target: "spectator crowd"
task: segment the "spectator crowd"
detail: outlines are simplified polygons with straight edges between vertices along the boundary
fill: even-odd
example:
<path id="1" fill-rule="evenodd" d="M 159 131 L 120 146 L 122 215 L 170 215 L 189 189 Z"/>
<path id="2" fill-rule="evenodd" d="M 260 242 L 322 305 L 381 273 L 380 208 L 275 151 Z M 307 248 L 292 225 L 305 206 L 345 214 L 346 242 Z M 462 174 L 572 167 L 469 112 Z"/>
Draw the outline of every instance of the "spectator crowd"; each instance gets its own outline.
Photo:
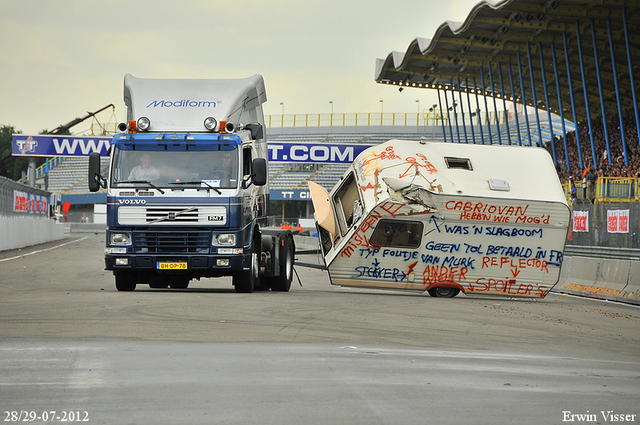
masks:
<path id="1" fill-rule="evenodd" d="M 578 124 L 577 131 L 579 136 L 580 156 L 574 131 L 566 134 L 567 152 L 570 166 L 567 170 L 564 142 L 562 137 L 554 137 L 553 144 L 557 162 L 556 168 L 562 184 L 572 180 L 577 184 L 584 182 L 591 173 L 597 178 L 604 177 L 628 177 L 635 178 L 640 177 L 640 147 L 634 111 L 632 110 L 623 117 L 622 126 L 617 115 L 606 126 L 609 142 L 609 149 L 607 149 L 605 130 L 602 119 L 596 119 L 591 121 L 593 132 L 593 141 L 597 166 L 594 168 L 593 153 L 587 120 Z M 622 141 L 622 130 L 624 130 L 627 162 L 625 164 L 625 152 Z M 546 141 L 545 148 L 553 155 L 552 145 Z"/>

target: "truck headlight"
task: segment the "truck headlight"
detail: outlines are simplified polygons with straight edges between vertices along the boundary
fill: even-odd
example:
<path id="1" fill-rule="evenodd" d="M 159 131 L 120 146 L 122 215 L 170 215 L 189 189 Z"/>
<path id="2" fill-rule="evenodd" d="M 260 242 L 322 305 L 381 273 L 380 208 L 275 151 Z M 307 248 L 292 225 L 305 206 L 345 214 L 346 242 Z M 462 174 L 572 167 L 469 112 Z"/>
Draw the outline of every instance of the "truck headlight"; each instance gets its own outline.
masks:
<path id="1" fill-rule="evenodd" d="M 149 118 L 145 117 L 140 117 L 137 121 L 137 126 L 138 130 L 142 131 L 146 131 L 148 130 L 150 126 L 150 122 Z"/>
<path id="2" fill-rule="evenodd" d="M 206 130 L 211 131 L 215 131 L 217 127 L 217 123 L 218 124 L 216 119 L 212 117 L 207 117 L 204 121 L 204 126 Z"/>
<path id="3" fill-rule="evenodd" d="M 110 244 L 113 245 L 131 245 L 131 237 L 129 233 L 111 233 L 109 239 Z"/>
<path id="4" fill-rule="evenodd" d="M 231 246 L 236 244 L 236 241 L 235 234 L 219 234 L 215 236 L 214 237 L 214 241 L 213 241 L 215 245 L 224 245 Z"/>

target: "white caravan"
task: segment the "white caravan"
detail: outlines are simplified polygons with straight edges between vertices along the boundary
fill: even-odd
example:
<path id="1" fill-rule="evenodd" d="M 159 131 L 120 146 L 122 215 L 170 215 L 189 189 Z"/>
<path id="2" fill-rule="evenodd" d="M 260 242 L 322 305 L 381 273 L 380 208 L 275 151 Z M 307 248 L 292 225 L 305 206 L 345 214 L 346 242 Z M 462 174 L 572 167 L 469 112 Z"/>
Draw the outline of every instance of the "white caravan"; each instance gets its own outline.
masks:
<path id="1" fill-rule="evenodd" d="M 309 184 L 314 206 L 321 247 L 332 284 L 358 287 L 426 291 L 432 296 L 453 297 L 459 293 L 516 297 L 544 297 L 558 280 L 570 217 L 570 211 L 549 153 L 540 148 L 392 140 L 362 152 L 330 193 L 313 182 Z"/>

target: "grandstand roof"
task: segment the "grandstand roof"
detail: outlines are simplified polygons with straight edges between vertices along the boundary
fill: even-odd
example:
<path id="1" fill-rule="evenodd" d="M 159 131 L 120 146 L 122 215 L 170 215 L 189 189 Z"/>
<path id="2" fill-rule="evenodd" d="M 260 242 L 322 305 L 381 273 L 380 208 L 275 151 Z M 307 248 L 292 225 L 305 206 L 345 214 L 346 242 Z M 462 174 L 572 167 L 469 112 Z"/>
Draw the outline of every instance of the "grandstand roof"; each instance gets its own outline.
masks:
<path id="1" fill-rule="evenodd" d="M 582 72 L 584 68 L 590 116 L 601 116 L 601 96 L 607 116 L 617 114 L 618 110 L 611 45 L 613 49 L 622 110 L 633 108 L 633 101 L 628 56 L 633 63 L 634 89 L 637 94 L 640 81 L 640 2 L 636 0 L 512 0 L 496 1 L 488 0 L 477 3 L 463 23 L 447 21 L 437 29 L 432 39 L 415 38 L 404 53 L 394 51 L 384 59 L 377 59 L 375 82 L 406 87 L 452 89 L 474 94 L 476 86 L 481 95 L 484 80 L 485 95 L 511 98 L 510 68 L 517 103 L 522 103 L 519 68 L 521 64 L 525 103 L 532 106 L 534 92 L 540 108 L 546 108 L 544 86 L 546 81 L 550 111 L 560 114 L 558 99 L 560 97 L 563 111 L 571 111 L 571 86 L 574 96 L 576 118 L 579 122 L 587 117 Z M 558 94 L 554 65 L 554 54 L 557 67 Z M 602 87 L 602 97 L 599 89 L 597 63 Z M 544 81 L 541 64 L 541 50 L 544 64 Z M 489 76 L 490 70 L 493 77 L 493 85 Z M 625 22 L 628 36 L 625 38 Z M 504 82 L 501 86 L 500 74 Z"/>

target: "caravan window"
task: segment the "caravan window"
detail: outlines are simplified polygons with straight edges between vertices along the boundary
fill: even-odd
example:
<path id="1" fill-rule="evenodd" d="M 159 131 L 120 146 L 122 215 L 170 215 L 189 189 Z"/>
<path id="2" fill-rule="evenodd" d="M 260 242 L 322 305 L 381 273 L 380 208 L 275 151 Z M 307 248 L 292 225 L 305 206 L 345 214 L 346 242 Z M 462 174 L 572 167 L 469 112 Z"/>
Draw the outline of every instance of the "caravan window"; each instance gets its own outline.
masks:
<path id="1" fill-rule="evenodd" d="M 333 196 L 332 200 L 340 235 L 344 236 L 352 225 L 359 220 L 362 215 L 363 209 L 356 181 L 352 172 L 344 180 L 338 190 Z"/>
<path id="2" fill-rule="evenodd" d="M 387 219 L 381 219 L 378 223 L 371 237 L 370 242 L 371 246 L 388 247 L 386 246 L 409 248 L 417 248 L 420 246 L 423 227 L 421 222 Z"/>

